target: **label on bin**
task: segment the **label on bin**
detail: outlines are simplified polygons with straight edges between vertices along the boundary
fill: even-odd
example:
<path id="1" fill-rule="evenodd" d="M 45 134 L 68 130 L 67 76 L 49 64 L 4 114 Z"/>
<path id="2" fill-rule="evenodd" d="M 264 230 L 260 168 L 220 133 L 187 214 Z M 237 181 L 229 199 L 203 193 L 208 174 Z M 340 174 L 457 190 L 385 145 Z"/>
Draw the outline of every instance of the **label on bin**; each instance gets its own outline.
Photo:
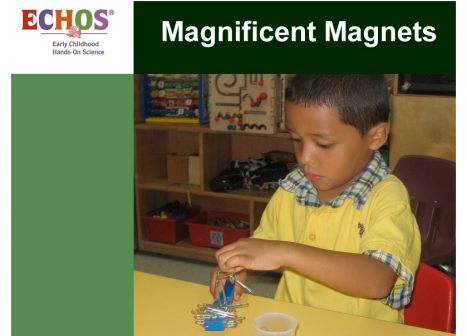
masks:
<path id="1" fill-rule="evenodd" d="M 221 246 L 224 245 L 223 240 L 223 232 L 210 230 L 210 243 L 213 245 Z"/>

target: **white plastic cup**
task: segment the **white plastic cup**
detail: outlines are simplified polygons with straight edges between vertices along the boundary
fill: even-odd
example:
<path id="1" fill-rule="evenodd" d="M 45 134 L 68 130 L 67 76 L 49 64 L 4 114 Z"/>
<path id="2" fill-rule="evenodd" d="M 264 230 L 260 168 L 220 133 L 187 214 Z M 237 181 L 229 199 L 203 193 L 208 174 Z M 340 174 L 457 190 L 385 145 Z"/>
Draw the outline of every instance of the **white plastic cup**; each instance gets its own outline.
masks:
<path id="1" fill-rule="evenodd" d="M 266 313 L 258 316 L 253 320 L 253 324 L 255 328 L 257 336 L 294 336 L 298 324 L 297 320 L 293 317 L 289 315 L 282 313 L 275 312 L 273 313 Z"/>

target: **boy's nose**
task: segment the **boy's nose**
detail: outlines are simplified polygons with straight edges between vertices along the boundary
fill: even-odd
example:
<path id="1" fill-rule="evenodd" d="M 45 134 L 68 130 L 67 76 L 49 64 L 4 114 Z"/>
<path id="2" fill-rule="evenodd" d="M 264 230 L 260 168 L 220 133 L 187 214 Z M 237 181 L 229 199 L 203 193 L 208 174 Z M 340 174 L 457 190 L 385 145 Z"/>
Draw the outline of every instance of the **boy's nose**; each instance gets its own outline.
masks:
<path id="1" fill-rule="evenodd" d="M 301 162 L 302 166 L 305 167 L 312 165 L 315 160 L 315 152 L 311 145 L 304 145 L 302 148 L 302 149 L 299 154 L 299 162 Z"/>

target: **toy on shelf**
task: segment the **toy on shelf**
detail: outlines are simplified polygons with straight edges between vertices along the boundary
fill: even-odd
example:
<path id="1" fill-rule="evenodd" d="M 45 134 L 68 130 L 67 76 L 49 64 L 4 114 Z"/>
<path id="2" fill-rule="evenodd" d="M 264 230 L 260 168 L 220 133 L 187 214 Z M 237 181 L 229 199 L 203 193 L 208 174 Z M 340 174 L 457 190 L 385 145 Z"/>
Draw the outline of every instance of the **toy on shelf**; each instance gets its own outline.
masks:
<path id="1" fill-rule="evenodd" d="M 272 134 L 276 132 L 280 116 L 281 102 L 281 75 L 271 74 L 208 74 L 209 92 L 210 129 L 221 131 L 242 131 L 246 132 Z"/>
<path id="2" fill-rule="evenodd" d="M 203 125 L 209 123 L 209 116 L 205 107 L 206 103 L 205 98 L 205 80 L 203 75 L 193 74 L 149 74 L 140 76 L 141 113 L 142 121 L 149 123 L 187 123 Z"/>
<path id="3" fill-rule="evenodd" d="M 236 285 L 240 286 L 250 293 L 254 292 L 242 282 L 238 278 L 235 273 L 230 273 L 218 271 L 216 273 L 215 287 L 218 294 L 218 298 L 214 300 L 213 304 L 199 304 L 196 310 L 191 311 L 195 319 L 195 323 L 204 327 L 205 331 L 221 331 L 227 328 L 235 327 L 245 319 L 245 317 L 237 316 L 236 312 L 236 308 L 247 307 L 249 303 L 233 303 L 234 291 Z"/>
<path id="4" fill-rule="evenodd" d="M 243 160 L 234 160 L 230 162 L 230 166 L 221 172 L 214 178 L 210 181 L 209 185 L 212 191 L 219 192 L 244 188 L 248 189 L 275 190 L 278 186 L 279 179 L 284 178 L 296 165 L 295 160 L 292 153 L 276 151 L 272 151 L 264 154 L 263 158 Z"/>

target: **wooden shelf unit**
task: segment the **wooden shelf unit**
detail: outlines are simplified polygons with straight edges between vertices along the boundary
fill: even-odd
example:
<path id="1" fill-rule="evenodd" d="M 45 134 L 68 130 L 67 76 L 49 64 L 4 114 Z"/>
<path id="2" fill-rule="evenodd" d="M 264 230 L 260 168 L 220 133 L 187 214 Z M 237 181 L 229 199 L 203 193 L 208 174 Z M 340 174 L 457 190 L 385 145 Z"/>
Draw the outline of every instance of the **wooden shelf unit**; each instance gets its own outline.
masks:
<path id="1" fill-rule="evenodd" d="M 410 94 L 399 91 L 399 75 L 395 74 L 393 81 L 393 94 L 391 97 L 391 124 L 389 154 L 389 160 L 390 168 L 394 168 L 401 157 L 405 155 L 423 155 L 441 158 L 455 162 L 456 160 L 456 97 L 424 94 Z"/>
<path id="2" fill-rule="evenodd" d="M 135 207 L 139 250 L 208 261 L 215 261 L 214 255 L 215 249 L 205 248 L 192 245 L 189 239 L 173 244 L 166 244 L 147 240 L 143 219 L 144 214 L 175 199 L 184 202 L 190 199 L 193 204 L 200 205 L 203 210 L 220 211 L 228 211 L 250 215 L 250 234 L 258 225 L 263 211 L 272 194 L 272 191 L 256 190 L 237 190 L 229 192 L 214 192 L 209 189 L 209 182 L 228 166 L 230 160 L 241 160 L 260 157 L 262 153 L 274 150 L 293 152 L 293 147 L 287 133 L 280 133 L 269 135 L 235 132 L 223 132 L 213 131 L 208 128 L 195 125 L 167 124 L 135 124 Z M 169 182 L 167 176 L 167 156 L 170 152 L 182 155 L 198 154 L 200 158 L 200 186 Z"/>

